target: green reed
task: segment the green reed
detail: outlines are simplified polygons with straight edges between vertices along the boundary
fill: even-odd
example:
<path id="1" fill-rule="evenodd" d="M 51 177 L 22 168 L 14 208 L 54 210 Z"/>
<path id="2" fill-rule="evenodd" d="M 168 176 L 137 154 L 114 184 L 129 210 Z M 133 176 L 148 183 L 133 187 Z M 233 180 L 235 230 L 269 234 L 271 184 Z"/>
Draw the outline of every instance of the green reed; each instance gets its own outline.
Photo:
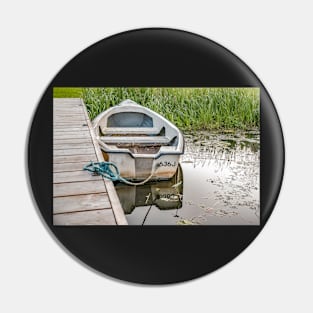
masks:
<path id="1" fill-rule="evenodd" d="M 91 119 L 110 107 L 115 105 L 126 99 L 130 99 L 157 112 L 172 122 L 178 127 L 183 130 L 218 129 L 224 130 L 245 129 L 254 129 L 259 127 L 260 123 L 260 101 L 259 88 L 82 88 L 82 97 L 87 107 Z"/>

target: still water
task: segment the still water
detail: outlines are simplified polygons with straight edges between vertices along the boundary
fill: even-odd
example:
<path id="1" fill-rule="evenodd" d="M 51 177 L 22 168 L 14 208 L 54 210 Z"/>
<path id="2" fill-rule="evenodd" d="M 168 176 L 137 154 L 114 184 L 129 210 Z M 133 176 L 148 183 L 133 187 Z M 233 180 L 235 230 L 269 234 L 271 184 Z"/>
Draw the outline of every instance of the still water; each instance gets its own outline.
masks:
<path id="1" fill-rule="evenodd" d="M 259 196 L 260 162 L 260 143 L 259 132 L 253 131 L 242 133 L 215 133 L 202 131 L 202 132 L 184 134 L 185 142 L 185 152 L 180 161 L 180 166 L 175 176 L 169 181 L 151 182 L 142 186 L 128 186 L 120 183 L 115 186 L 128 221 L 129 225 L 258 225 L 260 213 Z"/>

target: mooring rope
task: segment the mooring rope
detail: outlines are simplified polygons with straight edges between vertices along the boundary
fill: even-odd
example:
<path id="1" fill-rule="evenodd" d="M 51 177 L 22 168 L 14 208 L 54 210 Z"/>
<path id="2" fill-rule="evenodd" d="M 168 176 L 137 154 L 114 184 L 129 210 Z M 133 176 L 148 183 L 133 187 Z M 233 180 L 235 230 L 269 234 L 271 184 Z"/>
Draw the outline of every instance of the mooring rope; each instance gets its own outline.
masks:
<path id="1" fill-rule="evenodd" d="M 92 175 L 100 175 L 105 178 L 109 179 L 112 181 L 119 181 L 129 185 L 135 186 L 142 185 L 149 181 L 151 179 L 155 172 L 155 167 L 157 166 L 154 166 L 149 177 L 148 177 L 144 180 L 140 182 L 131 182 L 121 176 L 117 167 L 114 163 L 105 161 L 103 162 L 96 162 L 90 161 L 90 163 L 84 166 L 83 170 L 89 171 L 90 172 L 94 174 Z"/>

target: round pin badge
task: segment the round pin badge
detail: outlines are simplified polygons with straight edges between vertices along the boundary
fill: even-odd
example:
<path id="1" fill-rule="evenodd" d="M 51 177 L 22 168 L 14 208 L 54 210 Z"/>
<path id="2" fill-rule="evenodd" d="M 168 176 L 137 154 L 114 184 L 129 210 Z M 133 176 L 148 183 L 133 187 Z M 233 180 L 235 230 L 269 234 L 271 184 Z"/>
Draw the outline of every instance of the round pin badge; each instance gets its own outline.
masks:
<path id="1" fill-rule="evenodd" d="M 284 144 L 280 122 L 272 100 L 261 82 L 245 63 L 227 49 L 208 39 L 195 34 L 173 29 L 139 29 L 118 34 L 100 41 L 78 54 L 56 75 L 42 96 L 32 121 L 28 142 L 28 174 L 34 198 L 45 222 L 56 238 L 73 256 L 100 273 L 125 281 L 148 284 L 165 284 L 186 281 L 209 273 L 223 266 L 240 254 L 262 230 L 274 207 L 281 187 L 284 167 Z"/>

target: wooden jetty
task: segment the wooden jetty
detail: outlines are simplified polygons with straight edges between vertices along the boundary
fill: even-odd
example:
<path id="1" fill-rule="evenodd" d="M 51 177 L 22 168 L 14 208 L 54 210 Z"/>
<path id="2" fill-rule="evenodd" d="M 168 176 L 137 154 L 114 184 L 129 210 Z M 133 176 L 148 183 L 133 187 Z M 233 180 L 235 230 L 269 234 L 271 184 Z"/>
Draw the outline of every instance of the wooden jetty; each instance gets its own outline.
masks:
<path id="1" fill-rule="evenodd" d="M 90 172 L 84 171 L 83 168 L 89 161 L 94 161 L 99 162 L 104 161 L 102 153 L 95 138 L 95 134 L 86 109 L 86 108 L 81 98 L 53 98 L 53 221 L 54 225 L 127 225 L 126 219 L 115 189 L 112 182 L 100 176 L 92 176 Z"/>

